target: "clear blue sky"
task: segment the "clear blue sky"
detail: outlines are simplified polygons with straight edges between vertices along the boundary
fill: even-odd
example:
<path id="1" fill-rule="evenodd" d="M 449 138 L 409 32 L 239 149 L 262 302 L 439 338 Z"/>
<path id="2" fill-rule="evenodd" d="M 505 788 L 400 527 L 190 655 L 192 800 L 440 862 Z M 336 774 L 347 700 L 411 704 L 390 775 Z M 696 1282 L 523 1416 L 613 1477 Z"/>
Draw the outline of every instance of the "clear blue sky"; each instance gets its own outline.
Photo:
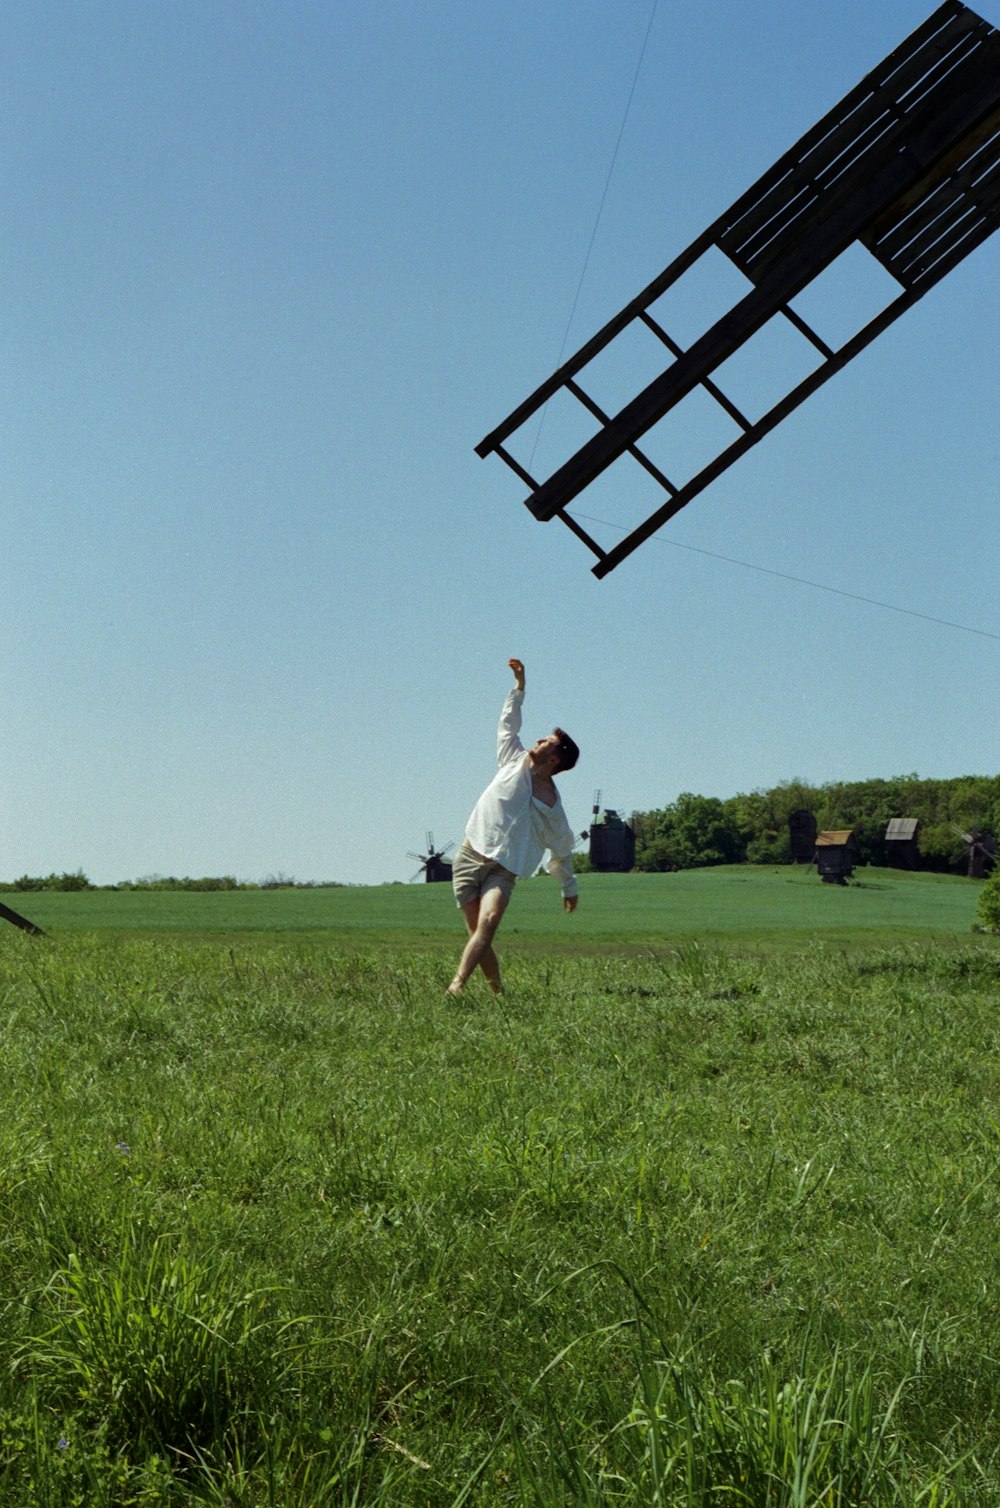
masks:
<path id="1" fill-rule="evenodd" d="M 528 664 L 527 735 L 563 724 L 584 749 L 561 788 L 573 826 L 586 826 L 594 789 L 625 810 L 664 805 L 686 790 L 724 797 L 798 776 L 816 782 L 913 772 L 925 777 L 997 772 L 1000 238 L 989 240 L 862 356 L 602 583 L 569 530 L 533 521 L 513 474 L 473 446 L 556 366 L 596 223 L 566 350 L 581 345 L 934 8 L 917 0 L 659 0 L 637 78 L 652 1 L 404 0 L 37 0 L 5 7 L 0 23 L 2 501 L 0 706 L 6 761 L 0 878 L 83 868 L 99 884 L 156 873 L 378 882 L 410 877 L 426 831 L 454 841 L 493 767 L 495 722 L 513 654 Z M 601 483 L 577 502 L 612 542 L 637 500 Z M 980 630 L 969 633 L 764 572 L 776 572 Z M 564 438 L 557 413 L 538 436 L 539 457 Z M 979 0 L 978 13 L 1000 25 L 1000 0 Z M 703 438 L 694 414 L 677 445 Z"/>

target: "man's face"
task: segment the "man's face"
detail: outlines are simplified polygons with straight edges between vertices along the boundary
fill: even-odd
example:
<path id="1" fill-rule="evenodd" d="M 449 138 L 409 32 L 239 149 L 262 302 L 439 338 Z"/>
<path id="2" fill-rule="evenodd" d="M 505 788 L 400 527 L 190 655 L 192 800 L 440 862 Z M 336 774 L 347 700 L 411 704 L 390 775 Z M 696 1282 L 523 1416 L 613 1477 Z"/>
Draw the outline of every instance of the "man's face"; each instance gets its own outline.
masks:
<path id="1" fill-rule="evenodd" d="M 555 757 L 557 763 L 560 751 L 560 739 L 554 732 L 537 740 L 529 752 L 535 761 Z"/>

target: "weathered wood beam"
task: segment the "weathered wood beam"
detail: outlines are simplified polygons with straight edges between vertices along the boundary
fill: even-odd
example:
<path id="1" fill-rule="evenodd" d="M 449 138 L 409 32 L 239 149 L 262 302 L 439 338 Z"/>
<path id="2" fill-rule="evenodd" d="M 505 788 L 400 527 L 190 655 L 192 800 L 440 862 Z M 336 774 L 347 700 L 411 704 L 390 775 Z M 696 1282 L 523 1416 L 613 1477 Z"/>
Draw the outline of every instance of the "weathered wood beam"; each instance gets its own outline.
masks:
<path id="1" fill-rule="evenodd" d="M 0 918 L 5 920 L 31 935 L 43 937 L 48 935 L 39 927 L 3 903 L 0 903 Z"/>

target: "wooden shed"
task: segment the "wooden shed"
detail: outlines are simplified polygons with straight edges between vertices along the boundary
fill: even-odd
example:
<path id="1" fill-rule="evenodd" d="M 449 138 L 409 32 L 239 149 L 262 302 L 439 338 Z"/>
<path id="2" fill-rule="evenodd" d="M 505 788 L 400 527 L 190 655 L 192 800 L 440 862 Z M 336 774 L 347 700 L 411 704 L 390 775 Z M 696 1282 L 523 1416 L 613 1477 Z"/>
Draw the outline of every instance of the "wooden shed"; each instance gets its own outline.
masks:
<path id="1" fill-rule="evenodd" d="M 816 838 L 815 858 L 819 875 L 824 882 L 845 884 L 852 874 L 858 858 L 858 850 L 853 829 L 821 831 Z"/>
<path id="2" fill-rule="evenodd" d="M 918 831 L 919 823 L 917 818 L 896 817 L 889 820 L 884 837 L 886 862 L 889 867 L 902 868 L 916 870 L 919 866 Z"/>

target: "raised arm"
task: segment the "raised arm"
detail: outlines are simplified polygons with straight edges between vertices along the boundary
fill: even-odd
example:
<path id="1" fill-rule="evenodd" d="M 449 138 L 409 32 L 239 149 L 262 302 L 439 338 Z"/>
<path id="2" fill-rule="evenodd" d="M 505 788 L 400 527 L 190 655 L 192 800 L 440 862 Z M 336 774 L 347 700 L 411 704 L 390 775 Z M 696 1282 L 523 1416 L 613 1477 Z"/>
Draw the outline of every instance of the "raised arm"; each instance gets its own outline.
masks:
<path id="1" fill-rule="evenodd" d="M 497 762 L 501 766 L 512 760 L 523 757 L 525 751 L 519 736 L 522 720 L 521 712 L 524 690 L 524 666 L 519 660 L 511 659 L 507 662 L 514 673 L 515 686 L 507 693 L 500 716 L 497 738 Z"/>

